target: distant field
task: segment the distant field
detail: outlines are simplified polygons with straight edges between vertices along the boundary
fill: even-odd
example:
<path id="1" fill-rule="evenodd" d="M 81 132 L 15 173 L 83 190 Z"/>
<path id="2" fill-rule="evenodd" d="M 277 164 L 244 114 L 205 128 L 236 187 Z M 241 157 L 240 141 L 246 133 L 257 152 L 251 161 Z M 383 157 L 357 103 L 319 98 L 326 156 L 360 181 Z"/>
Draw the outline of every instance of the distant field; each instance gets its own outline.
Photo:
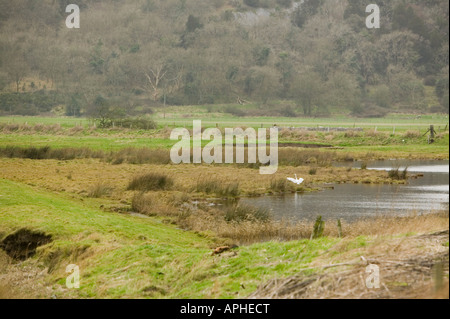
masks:
<path id="1" fill-rule="evenodd" d="M 374 129 L 381 131 L 401 132 L 411 130 L 421 130 L 424 134 L 430 125 L 435 125 L 437 130 L 442 130 L 448 127 L 449 120 L 447 115 L 438 114 L 417 116 L 408 114 L 402 115 L 396 114 L 388 116 L 384 118 L 354 118 L 342 115 L 332 118 L 306 118 L 302 117 L 294 118 L 272 117 L 238 117 L 223 113 L 208 113 L 205 107 L 186 107 L 178 108 L 170 107 L 164 110 L 159 108 L 152 118 L 162 127 L 166 126 L 173 127 L 192 127 L 193 120 L 201 120 L 203 127 L 213 127 L 217 125 L 221 127 L 270 127 L 274 125 L 281 127 L 336 127 Z M 76 118 L 60 117 L 56 118 L 46 117 L 15 117 L 0 117 L 0 123 L 27 123 L 31 125 L 36 124 L 59 124 L 63 127 L 73 127 L 78 125 L 87 126 L 93 122 L 85 118 Z"/>
<path id="2" fill-rule="evenodd" d="M 395 117 L 376 119 L 355 119 L 346 117 L 344 118 L 272 118 L 262 117 L 250 118 L 244 117 L 222 116 L 212 117 L 205 114 L 196 116 L 192 114 L 190 118 L 183 118 L 178 116 L 170 118 L 155 118 L 158 124 L 170 126 L 188 127 L 192 126 L 192 120 L 202 120 L 203 127 L 212 127 L 218 125 L 220 127 L 235 127 L 239 126 L 254 127 L 270 127 L 274 125 L 281 127 L 327 127 L 334 128 L 338 127 L 349 128 L 377 129 L 379 131 L 391 131 L 400 132 L 410 130 L 421 130 L 426 131 L 430 125 L 435 125 L 437 129 L 444 129 L 448 123 L 448 119 L 444 116 L 428 116 L 424 118 L 414 119 Z"/>
<path id="3" fill-rule="evenodd" d="M 393 114 L 389 115 L 384 118 L 357 118 L 348 116 L 341 114 L 337 114 L 331 117 L 319 118 L 298 117 L 294 118 L 280 117 L 237 117 L 227 113 L 223 113 L 223 109 L 227 106 L 216 106 L 212 107 L 204 106 L 186 106 L 184 107 L 169 107 L 165 109 L 159 108 L 153 117 L 160 125 L 177 126 L 192 126 L 192 120 L 202 120 L 202 124 L 206 127 L 219 125 L 220 126 L 236 126 L 269 127 L 275 125 L 282 127 L 343 127 L 350 128 L 357 127 L 367 129 L 377 129 L 381 131 L 392 131 L 396 126 L 396 131 L 400 131 L 420 129 L 426 129 L 431 125 L 444 128 L 449 122 L 448 116 L 440 114 L 419 115 L 411 114 Z"/>
<path id="4" fill-rule="evenodd" d="M 0 134 L 0 146 L 39 147 L 50 146 L 54 148 L 89 148 L 95 150 L 114 151 L 130 147 L 141 148 L 169 148 L 173 146 L 175 142 L 167 139 L 150 138 L 128 137 L 118 138 L 120 137 L 106 137 L 80 136 L 46 135 L 22 135 L 18 134 L 4 135 Z"/>

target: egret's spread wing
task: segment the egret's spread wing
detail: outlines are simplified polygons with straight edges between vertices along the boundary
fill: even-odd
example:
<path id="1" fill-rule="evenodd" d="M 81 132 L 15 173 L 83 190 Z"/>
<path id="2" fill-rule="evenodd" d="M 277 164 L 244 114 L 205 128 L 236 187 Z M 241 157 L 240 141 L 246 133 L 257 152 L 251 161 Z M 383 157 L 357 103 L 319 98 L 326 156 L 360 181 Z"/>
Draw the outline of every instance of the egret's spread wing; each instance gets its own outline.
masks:
<path id="1" fill-rule="evenodd" d="M 298 182 L 293 178 L 288 178 L 286 179 L 292 182 L 295 183 Z"/>
<path id="2" fill-rule="evenodd" d="M 303 183 L 304 181 L 303 177 L 302 179 L 301 177 L 298 182 L 299 184 L 299 185 Z"/>

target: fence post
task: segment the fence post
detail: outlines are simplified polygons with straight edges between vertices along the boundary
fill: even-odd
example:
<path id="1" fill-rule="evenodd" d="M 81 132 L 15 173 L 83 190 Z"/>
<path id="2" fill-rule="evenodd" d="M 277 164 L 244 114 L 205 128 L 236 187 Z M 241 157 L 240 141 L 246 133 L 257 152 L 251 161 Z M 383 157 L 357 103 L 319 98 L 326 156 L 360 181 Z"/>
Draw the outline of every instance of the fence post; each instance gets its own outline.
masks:
<path id="1" fill-rule="evenodd" d="M 319 238 L 323 236 L 324 229 L 325 227 L 325 223 L 322 219 L 322 216 L 319 216 L 316 221 L 314 225 L 313 232 L 311 236 L 311 239 L 315 239 Z"/>
<path id="2" fill-rule="evenodd" d="M 338 234 L 339 238 L 342 238 L 342 226 L 341 221 L 342 220 L 338 219 L 337 224 L 338 230 Z"/>

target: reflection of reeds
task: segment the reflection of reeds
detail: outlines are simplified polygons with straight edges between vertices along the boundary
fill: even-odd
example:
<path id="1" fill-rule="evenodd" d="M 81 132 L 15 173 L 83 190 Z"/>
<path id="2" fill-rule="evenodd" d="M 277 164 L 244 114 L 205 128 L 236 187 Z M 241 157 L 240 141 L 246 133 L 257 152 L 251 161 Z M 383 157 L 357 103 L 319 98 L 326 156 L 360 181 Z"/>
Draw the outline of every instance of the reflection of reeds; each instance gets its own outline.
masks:
<path id="1" fill-rule="evenodd" d="M 257 221 L 266 222 L 270 220 L 270 213 L 267 209 L 245 205 L 235 205 L 237 206 L 230 207 L 226 210 L 225 215 L 225 220 L 228 222 Z"/>

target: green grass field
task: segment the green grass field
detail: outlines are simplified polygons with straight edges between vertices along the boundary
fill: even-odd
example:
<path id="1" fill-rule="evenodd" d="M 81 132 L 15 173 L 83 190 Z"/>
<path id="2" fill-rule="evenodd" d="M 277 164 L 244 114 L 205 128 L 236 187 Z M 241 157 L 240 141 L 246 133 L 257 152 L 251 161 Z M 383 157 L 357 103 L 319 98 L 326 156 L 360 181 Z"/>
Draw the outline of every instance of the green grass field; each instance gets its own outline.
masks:
<path id="1" fill-rule="evenodd" d="M 143 137 L 133 137 L 135 136 L 123 137 L 105 136 L 101 137 L 91 136 L 76 136 L 54 135 L 27 135 L 17 134 L 3 135 L 0 135 L 0 146 L 36 147 L 41 147 L 50 146 L 53 148 L 89 148 L 94 150 L 113 151 L 131 147 L 138 148 L 171 148 L 176 142 L 167 139 Z"/>
<path id="2" fill-rule="evenodd" d="M 336 127 L 374 129 L 391 132 L 403 132 L 409 130 L 421 130 L 424 134 L 430 125 L 435 125 L 438 130 L 442 130 L 448 125 L 449 121 L 448 116 L 439 114 L 417 116 L 410 114 L 392 114 L 384 118 L 357 118 L 341 115 L 331 118 L 310 118 L 302 117 L 294 118 L 272 117 L 238 117 L 223 113 L 210 113 L 205 109 L 208 107 L 196 106 L 186 106 L 181 108 L 169 107 L 165 109 L 157 109 L 155 114 L 151 117 L 162 127 L 166 126 L 173 127 L 192 127 L 193 120 L 202 120 L 203 127 L 215 127 L 217 123 L 221 127 L 270 127 L 275 124 L 280 127 Z M 85 126 L 92 125 L 92 121 L 84 118 L 74 118 L 64 117 L 60 118 L 42 117 L 23 117 L 15 116 L 13 117 L 0 117 L 0 123 L 26 123 L 30 125 L 37 124 L 59 124 L 63 127 L 67 128 L 79 125 Z"/>

